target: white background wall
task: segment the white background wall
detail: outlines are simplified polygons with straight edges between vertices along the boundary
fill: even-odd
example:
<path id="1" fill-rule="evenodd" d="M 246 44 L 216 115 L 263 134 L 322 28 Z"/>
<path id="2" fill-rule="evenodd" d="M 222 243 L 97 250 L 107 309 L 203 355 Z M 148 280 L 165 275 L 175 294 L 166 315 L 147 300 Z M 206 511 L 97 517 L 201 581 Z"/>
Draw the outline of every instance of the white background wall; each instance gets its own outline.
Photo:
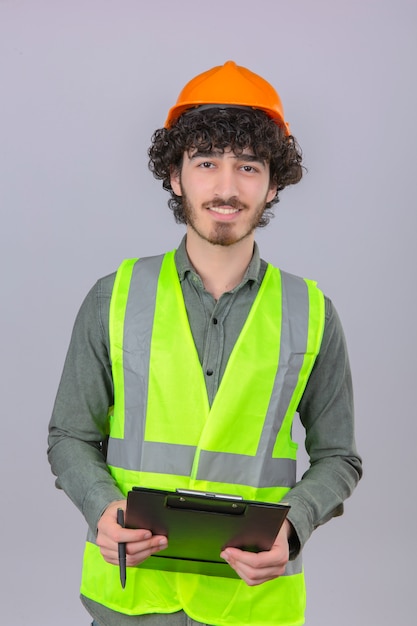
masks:
<path id="1" fill-rule="evenodd" d="M 365 476 L 342 518 L 315 532 L 305 551 L 309 599 L 307 626 L 403 626 L 414 624 L 416 423 L 414 402 L 416 346 L 415 244 L 416 226 L 416 112 L 417 4 L 410 0 L 250 0 L 213 0 L 206 2 L 159 0 L 0 0 L 0 125 L 1 385 L 3 416 L 1 435 L 1 623 L 10 626 L 72 626 L 90 623 L 77 598 L 85 523 L 65 495 L 55 489 L 46 459 L 46 430 L 74 318 L 83 296 L 98 277 L 113 271 L 124 257 L 159 253 L 176 246 L 182 234 L 165 205 L 168 197 L 148 171 L 146 151 L 152 131 L 160 126 L 183 85 L 193 76 L 230 58 L 264 76 L 279 90 L 291 128 L 303 148 L 308 174 L 298 186 L 285 190 L 274 221 L 258 238 L 264 257 L 288 271 L 316 279 L 339 309 L 349 344 L 356 394 L 358 445 L 364 458 Z"/>

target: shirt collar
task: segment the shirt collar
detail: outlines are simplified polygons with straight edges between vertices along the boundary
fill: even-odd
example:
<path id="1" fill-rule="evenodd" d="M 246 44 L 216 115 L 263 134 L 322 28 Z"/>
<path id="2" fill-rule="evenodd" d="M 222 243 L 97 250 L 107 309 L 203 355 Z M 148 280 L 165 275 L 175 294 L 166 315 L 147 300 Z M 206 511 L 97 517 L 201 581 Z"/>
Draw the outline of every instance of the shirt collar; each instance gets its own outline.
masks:
<path id="1" fill-rule="evenodd" d="M 192 265 L 186 250 L 186 234 L 182 240 L 175 254 L 175 260 L 180 282 L 182 282 L 186 277 L 190 273 L 200 278 L 195 269 Z M 262 280 L 263 274 L 261 271 L 261 261 L 258 247 L 255 241 L 254 246 L 253 255 L 245 273 L 242 281 L 236 289 L 241 287 L 248 282 L 256 282 L 260 284 Z"/>

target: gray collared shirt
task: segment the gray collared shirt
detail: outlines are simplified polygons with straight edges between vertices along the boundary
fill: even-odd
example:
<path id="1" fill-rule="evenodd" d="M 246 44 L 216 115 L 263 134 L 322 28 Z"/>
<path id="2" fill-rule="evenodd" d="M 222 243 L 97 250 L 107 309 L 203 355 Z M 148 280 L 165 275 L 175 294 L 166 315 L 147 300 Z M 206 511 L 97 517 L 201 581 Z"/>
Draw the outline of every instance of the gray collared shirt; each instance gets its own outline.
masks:
<path id="1" fill-rule="evenodd" d="M 267 264 L 260 259 L 258 247 L 256 243 L 251 261 L 240 284 L 230 291 L 226 292 L 216 301 L 212 295 L 205 290 L 202 280 L 193 267 L 186 252 L 184 239 L 177 250 L 175 259 L 188 314 L 189 323 L 205 377 L 206 386 L 210 405 L 213 401 L 226 367 L 228 359 L 245 322 L 257 294 L 266 270 Z"/>

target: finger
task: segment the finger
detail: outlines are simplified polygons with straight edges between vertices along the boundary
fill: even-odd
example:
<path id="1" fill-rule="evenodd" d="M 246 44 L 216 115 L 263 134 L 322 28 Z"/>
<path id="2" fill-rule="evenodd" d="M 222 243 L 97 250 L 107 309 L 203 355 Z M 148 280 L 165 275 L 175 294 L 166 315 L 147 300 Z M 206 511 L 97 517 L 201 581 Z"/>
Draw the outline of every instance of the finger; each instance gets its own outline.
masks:
<path id="1" fill-rule="evenodd" d="M 228 548 L 222 552 L 220 556 L 226 560 L 230 564 L 231 562 L 236 563 L 245 564 L 251 567 L 264 567 L 268 564 L 267 560 L 270 553 L 266 552 L 262 553 L 263 552 L 256 553 L 248 551 L 241 550 L 236 548 Z"/>
<path id="2" fill-rule="evenodd" d="M 167 537 L 157 535 L 152 537 L 148 540 L 144 541 L 127 543 L 126 546 L 126 554 L 132 556 L 139 555 L 145 552 L 151 553 L 162 550 L 166 548 L 168 544 Z"/>
<path id="3" fill-rule="evenodd" d="M 151 538 L 144 541 L 139 541 L 126 543 L 126 562 L 127 566 L 134 566 L 140 563 L 153 554 L 166 548 L 168 544 L 166 536 L 151 536 Z M 113 542 L 109 544 L 100 545 L 100 551 L 106 562 L 117 565 L 119 563 L 118 544 Z"/>
<path id="4" fill-rule="evenodd" d="M 233 549 L 227 549 L 221 553 L 221 557 L 225 559 L 229 564 L 248 585 L 257 585 L 281 576 L 285 573 L 285 568 L 288 560 L 279 553 L 275 554 L 271 551 L 260 553 L 254 553 Z"/>
<path id="5" fill-rule="evenodd" d="M 138 543 L 152 538 L 152 532 L 146 529 L 128 529 L 117 526 L 112 534 L 113 540 L 117 543 Z"/>
<path id="6" fill-rule="evenodd" d="M 163 550 L 167 548 L 167 542 L 166 538 L 162 538 L 157 545 L 152 545 L 148 548 L 134 552 L 128 555 L 126 562 L 127 566 L 135 566 L 141 563 L 148 558 L 154 554 Z"/>
<path id="7" fill-rule="evenodd" d="M 116 524 L 112 524 L 111 526 L 101 527 L 97 535 L 96 542 L 100 547 L 116 550 L 119 543 L 132 543 L 145 541 L 150 539 L 152 535 L 150 531 L 145 529 L 125 529 Z"/>
<path id="8" fill-rule="evenodd" d="M 227 548 L 219 555 L 226 560 L 231 560 L 242 563 L 254 568 L 268 568 L 278 566 L 285 566 L 289 559 L 289 551 L 287 543 L 273 544 L 270 550 L 258 552 L 253 552 L 230 547 Z"/>
<path id="9" fill-rule="evenodd" d="M 259 569 L 257 568 L 253 568 L 240 562 L 232 562 L 229 563 L 239 576 L 249 586 L 255 586 L 277 578 L 285 573 L 285 567 L 271 567 Z"/>

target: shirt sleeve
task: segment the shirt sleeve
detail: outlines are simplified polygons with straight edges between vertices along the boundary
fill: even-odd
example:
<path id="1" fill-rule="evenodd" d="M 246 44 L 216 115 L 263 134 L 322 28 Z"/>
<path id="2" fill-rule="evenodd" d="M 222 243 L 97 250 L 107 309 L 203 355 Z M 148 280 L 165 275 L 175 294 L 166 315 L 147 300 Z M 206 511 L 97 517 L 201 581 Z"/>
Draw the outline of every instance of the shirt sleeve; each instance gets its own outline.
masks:
<path id="1" fill-rule="evenodd" d="M 113 403 L 113 387 L 108 346 L 108 324 L 103 318 L 107 318 L 114 275 L 99 281 L 88 294 L 81 307 L 76 319 L 49 426 L 48 455 L 52 470 L 56 477 L 56 487 L 63 489 L 83 514 L 91 529 L 96 532 L 98 520 L 109 503 L 124 498 L 107 468 L 103 451 L 107 437 L 108 427 L 108 412 Z"/>
<path id="2" fill-rule="evenodd" d="M 291 506 L 288 518 L 296 532 L 290 543 L 291 558 L 295 558 L 310 536 L 314 529 L 336 516 L 343 514 L 343 501 L 350 496 L 362 475 L 362 463 L 356 449 L 354 433 L 354 411 L 351 373 L 344 333 L 337 313 L 331 301 L 326 297 L 326 312 L 325 325 L 321 347 L 298 409 L 299 415 L 306 432 L 305 446 L 310 460 L 310 466 L 301 479 L 288 493 L 285 498 Z"/>

